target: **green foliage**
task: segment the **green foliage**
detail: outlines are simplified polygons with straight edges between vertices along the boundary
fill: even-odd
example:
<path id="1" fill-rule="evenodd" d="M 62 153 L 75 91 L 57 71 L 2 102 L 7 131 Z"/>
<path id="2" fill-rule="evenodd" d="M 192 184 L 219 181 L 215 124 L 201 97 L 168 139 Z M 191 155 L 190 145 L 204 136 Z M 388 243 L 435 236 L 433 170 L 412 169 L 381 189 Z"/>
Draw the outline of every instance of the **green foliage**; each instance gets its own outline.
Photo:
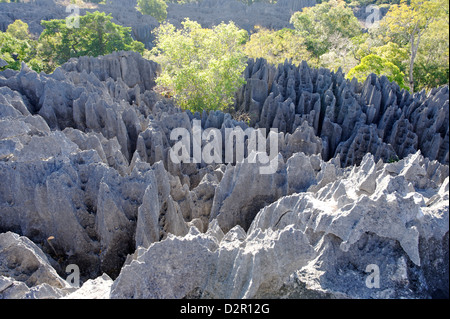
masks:
<path id="1" fill-rule="evenodd" d="M 356 54 L 359 60 L 368 55 L 374 54 L 383 58 L 393 63 L 399 68 L 401 72 L 406 73 L 407 69 L 407 65 L 409 57 L 408 50 L 405 48 L 393 42 L 389 42 L 385 45 L 384 42 L 378 43 L 373 43 L 370 39 L 366 37 L 365 41 L 360 44 Z"/>
<path id="2" fill-rule="evenodd" d="M 401 0 L 343 0 L 350 6 L 359 6 L 376 5 L 380 5 L 389 4 L 387 5 L 394 4 L 399 4 Z M 316 0 L 317 4 L 318 3 L 328 2 L 330 0 Z"/>
<path id="3" fill-rule="evenodd" d="M 372 50 L 375 54 L 391 62 L 397 66 L 401 72 L 406 73 L 406 64 L 409 57 L 407 48 L 402 47 L 397 44 L 392 42 L 388 42 L 387 44 L 378 47 L 374 47 Z"/>
<path id="4" fill-rule="evenodd" d="M 309 61 L 311 54 L 306 49 L 303 43 L 304 39 L 297 34 L 293 29 L 284 29 L 277 31 L 270 30 L 259 27 L 256 27 L 256 32 L 251 35 L 250 40 L 245 45 L 245 52 L 249 58 L 265 58 L 270 64 L 280 64 L 285 62 L 285 60 L 290 60 L 295 64 L 299 64 L 302 60 Z"/>
<path id="5" fill-rule="evenodd" d="M 395 163 L 400 161 L 400 160 L 398 156 L 393 156 L 389 158 L 388 163 L 392 163 L 390 164 Z"/>
<path id="6" fill-rule="evenodd" d="M 447 1 L 447 7 L 448 9 L 448 4 L 447 0 L 411 0 L 409 5 L 407 1 L 403 1 L 398 5 L 393 5 L 381 23 L 384 33 L 385 41 L 391 41 L 401 45 L 411 44 L 412 40 L 417 40 L 420 34 L 422 34 L 432 21 L 434 21 L 444 13 L 445 4 Z"/>
<path id="7" fill-rule="evenodd" d="M 16 20 L 15 22 L 9 25 L 6 32 L 17 39 L 22 40 L 30 40 L 31 38 L 28 28 L 28 24 L 20 20 Z"/>
<path id="8" fill-rule="evenodd" d="M 343 38 L 351 38 L 360 35 L 362 31 L 358 21 L 353 12 L 343 1 L 331 0 L 328 2 L 324 2 L 313 7 L 304 8 L 303 11 L 294 13 L 291 18 L 291 22 L 297 31 L 305 40 L 305 44 L 308 50 L 318 59 L 322 55 L 329 51 L 332 45 L 331 37 L 336 36 Z"/>
<path id="9" fill-rule="evenodd" d="M 376 55 L 370 54 L 362 59 L 361 63 L 352 69 L 350 71 L 347 75 L 348 79 L 356 78 L 360 82 L 364 82 L 371 73 L 381 76 L 381 75 L 385 75 L 390 81 L 394 81 L 402 88 L 407 89 L 404 83 L 404 75 L 396 65 L 386 59 Z"/>
<path id="10" fill-rule="evenodd" d="M 45 29 L 38 40 L 34 40 L 28 30 L 28 25 L 18 19 L 9 26 L 6 32 L 0 32 L 0 58 L 9 64 L 2 69 L 8 68 L 19 70 L 21 66 L 21 62 L 25 62 L 29 67 L 38 72 L 43 71 L 49 74 L 58 66 L 66 62 L 73 57 L 86 56 L 99 56 L 122 50 L 131 50 L 143 53 L 144 45 L 140 42 L 133 40 L 131 36 L 131 28 L 122 27 L 111 22 L 112 16 L 97 12 L 89 13 L 80 17 L 80 27 L 72 27 L 63 20 L 53 20 L 41 22 Z"/>
<path id="11" fill-rule="evenodd" d="M 447 12 L 447 14 L 439 19 L 430 23 L 430 24 L 424 33 L 421 40 L 421 44 L 418 49 L 418 54 L 415 62 L 414 73 L 415 84 L 418 90 L 424 89 L 430 89 L 441 85 L 448 84 L 449 74 L 449 26 L 448 3 L 447 1 L 447 8 L 442 7 L 442 11 Z"/>
<path id="12" fill-rule="evenodd" d="M 442 66 L 436 63 L 430 63 L 424 62 L 421 57 L 416 63 L 414 70 L 414 76 L 416 83 L 416 87 L 418 91 L 424 89 L 429 90 L 433 88 L 448 84 L 449 76 L 449 66 Z"/>
<path id="13" fill-rule="evenodd" d="M 385 17 L 381 22 L 380 26 L 385 43 L 394 42 L 401 46 L 408 48 L 409 52 L 408 79 L 410 90 L 415 92 L 417 79 L 413 76 L 417 73 L 414 69 L 419 58 L 421 47 L 423 50 L 423 39 L 426 33 L 430 34 L 429 30 L 434 24 L 446 21 L 448 31 L 448 21 L 449 5 L 447 0 L 411 0 L 410 3 L 403 1 L 398 5 L 393 5 Z M 446 32 L 441 30 L 434 35 L 438 38 L 442 36 L 441 32 Z M 448 53 L 448 32 L 446 38 Z M 423 77 L 420 81 L 424 80 Z"/>
<path id="14" fill-rule="evenodd" d="M 91 13 L 87 12 L 85 16 L 80 16 L 80 23 L 79 28 L 75 27 L 69 27 L 65 20 L 58 20 L 42 21 L 42 24 L 45 28 L 40 37 L 41 51 L 45 57 L 45 61 L 51 65 L 56 66 L 66 62 L 72 57 L 105 55 L 116 51 L 127 50 L 131 50 L 143 53 L 144 49 L 144 45 L 140 42 L 133 40 L 131 36 L 131 28 L 120 26 L 111 22 L 113 16 L 98 12 Z"/>
<path id="15" fill-rule="evenodd" d="M 169 3 L 171 3 L 184 4 L 196 2 L 200 2 L 203 0 L 167 0 L 164 2 Z"/>
<path id="16" fill-rule="evenodd" d="M 179 30 L 169 24 L 163 24 L 156 32 L 155 49 L 148 54 L 163 65 L 163 72 L 158 80 L 159 89 L 177 98 L 181 106 L 192 110 L 215 109 L 225 109 L 232 101 L 234 90 L 243 83 L 242 73 L 246 58 L 266 58 L 269 63 L 276 64 L 289 60 L 296 64 L 304 60 L 314 67 L 323 67 L 336 70 L 340 67 L 349 79 L 355 77 L 362 81 L 372 72 L 396 81 L 401 87 L 409 86 L 411 92 L 448 84 L 449 68 L 449 0 L 318 0 L 318 5 L 293 14 L 291 21 L 295 29 L 270 30 L 257 27 L 250 37 L 232 24 L 222 24 L 212 29 L 203 29 L 197 23 L 187 20 Z M 70 58 L 84 55 L 97 56 L 120 50 L 144 51 L 144 44 L 132 40 L 131 29 L 116 25 L 111 22 L 112 16 L 96 12 L 80 17 L 80 28 L 69 28 L 65 20 L 42 21 L 44 31 L 38 41 L 28 32 L 28 25 L 19 20 L 10 25 L 6 32 L 0 32 L 0 58 L 8 63 L 7 67 L 19 70 L 23 61 L 36 71 L 50 72 Z M 388 7 L 389 11 L 380 24 L 363 31 L 362 26 L 354 16 L 352 8 L 371 4 Z M 167 18 L 167 3 L 188 3 L 202 0 L 139 0 L 137 9 L 144 14 L 150 14 L 161 22 Z M 272 0 L 239 0 L 248 5 L 258 2 L 276 3 Z M 102 3 L 102 0 L 84 0 L 84 7 L 96 7 L 91 3 Z M 82 0 L 71 0 L 70 3 L 82 4 Z M 21 2 L 17 1 L 0 0 L 0 2 Z"/>
<path id="17" fill-rule="evenodd" d="M 141 12 L 143 14 L 152 16 L 160 22 L 164 21 L 167 17 L 167 5 L 165 1 L 163 0 L 138 0 L 137 5 L 137 10 Z"/>
<path id="18" fill-rule="evenodd" d="M 156 37 L 156 45 L 152 52 L 155 56 L 154 59 L 162 65 L 162 74 L 157 78 L 157 83 L 175 97 L 181 107 L 192 111 L 213 110 L 223 110 L 230 106 L 233 101 L 236 90 L 244 84 L 243 72 L 246 66 L 246 58 L 241 46 L 248 38 L 247 32 L 238 28 L 231 22 L 227 24 L 223 23 L 211 29 L 204 29 L 196 22 L 186 19 L 182 24 L 182 28 L 178 29 L 168 23 L 163 24 L 155 31 Z"/>
<path id="19" fill-rule="evenodd" d="M 17 20 L 9 26 L 6 32 L 0 32 L 0 58 L 4 60 L 8 65 L 0 69 L 4 69 L 8 68 L 16 70 L 20 70 L 21 66 L 21 62 L 25 62 L 33 69 L 38 72 L 42 71 L 44 67 L 43 63 L 40 59 L 36 57 L 37 53 L 37 41 L 33 40 L 28 30 L 28 25 L 20 20 Z"/>

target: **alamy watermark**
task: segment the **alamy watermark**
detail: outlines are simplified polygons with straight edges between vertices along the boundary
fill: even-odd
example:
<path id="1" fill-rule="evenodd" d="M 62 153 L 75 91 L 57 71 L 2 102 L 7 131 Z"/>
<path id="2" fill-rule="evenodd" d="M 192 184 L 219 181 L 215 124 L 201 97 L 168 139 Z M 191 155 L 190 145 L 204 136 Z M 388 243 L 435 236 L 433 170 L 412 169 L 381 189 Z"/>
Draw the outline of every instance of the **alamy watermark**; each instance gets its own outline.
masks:
<path id="1" fill-rule="evenodd" d="M 371 264 L 366 266 L 365 272 L 370 274 L 366 277 L 366 279 L 365 283 L 367 288 L 372 289 L 376 288 L 377 289 L 381 288 L 380 287 L 380 269 L 378 265 L 374 264 Z"/>
<path id="2" fill-rule="evenodd" d="M 66 279 L 66 282 L 70 284 L 69 285 L 75 288 L 79 288 L 80 286 L 80 271 L 79 267 L 75 264 L 71 264 L 67 266 L 65 270 L 68 275 Z"/>
<path id="3" fill-rule="evenodd" d="M 80 9 L 77 5 L 71 4 L 66 7 L 66 13 L 70 13 L 70 15 L 66 17 L 66 26 L 70 29 L 76 28 L 80 28 Z"/>
<path id="4" fill-rule="evenodd" d="M 203 130 L 201 126 L 201 121 L 194 119 L 191 133 L 187 128 L 176 128 L 171 131 L 170 137 L 171 141 L 176 141 L 170 152 L 170 159 L 174 164 L 187 163 L 226 164 L 244 162 L 255 164 L 260 164 L 259 170 L 260 174 L 265 175 L 274 174 L 278 169 L 278 129 L 271 129 L 268 135 L 266 129 L 260 129 L 248 128 L 244 131 L 241 127 L 229 128 L 224 129 L 225 137 L 220 129 L 210 128 Z M 267 142 L 269 142 L 271 152 L 267 153 L 268 147 Z"/>
<path id="5" fill-rule="evenodd" d="M 365 12 L 370 14 L 366 18 L 365 22 L 365 26 L 368 30 L 369 29 L 373 27 L 378 27 L 382 18 L 381 12 L 379 7 L 375 5 L 370 5 L 366 7 Z"/>

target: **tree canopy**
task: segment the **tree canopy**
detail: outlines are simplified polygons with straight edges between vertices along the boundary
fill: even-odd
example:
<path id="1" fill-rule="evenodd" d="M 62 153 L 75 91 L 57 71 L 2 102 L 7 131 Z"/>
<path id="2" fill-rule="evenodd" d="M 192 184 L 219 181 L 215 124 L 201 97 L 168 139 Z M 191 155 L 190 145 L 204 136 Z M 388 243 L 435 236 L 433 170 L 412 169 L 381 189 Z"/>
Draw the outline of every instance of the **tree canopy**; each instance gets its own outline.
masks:
<path id="1" fill-rule="evenodd" d="M 291 22 L 297 31 L 305 40 L 306 48 L 318 59 L 322 55 L 328 52 L 332 45 L 332 38 L 337 36 L 343 38 L 351 38 L 361 34 L 362 30 L 357 19 L 350 8 L 346 6 L 343 1 L 331 0 L 328 2 L 324 2 L 313 7 L 305 8 L 302 11 L 294 13 L 291 18 Z"/>
<path id="2" fill-rule="evenodd" d="M 295 64 L 299 64 L 304 60 L 309 60 L 312 54 L 307 50 L 303 44 L 304 39 L 293 30 L 287 28 L 277 31 L 256 27 L 256 32 L 250 36 L 250 40 L 245 45 L 245 54 L 251 58 L 264 57 L 270 64 L 278 64 L 283 63 L 288 60 Z"/>
<path id="3" fill-rule="evenodd" d="M 170 23 L 164 23 L 155 31 L 156 39 L 153 51 L 154 59 L 162 65 L 162 73 L 157 80 L 158 84 L 175 97 L 181 107 L 194 111 L 226 109 L 232 102 L 236 91 L 244 83 L 243 72 L 246 66 L 247 59 L 244 53 L 242 44 L 247 40 L 248 36 L 247 32 L 238 28 L 233 22 L 227 24 L 223 23 L 210 29 L 202 28 L 199 23 L 186 19 L 179 30 Z"/>
<path id="4" fill-rule="evenodd" d="M 294 13 L 290 20 L 293 27 L 276 30 L 267 29 L 256 26 L 250 36 L 233 23 L 223 24 L 210 28 L 202 28 L 199 23 L 186 19 L 178 29 L 169 23 L 162 23 L 154 32 L 155 38 L 153 51 L 145 51 L 147 56 L 160 63 L 163 70 L 157 81 L 161 91 L 174 96 L 182 107 L 196 111 L 207 109 L 226 109 L 232 102 L 235 90 L 244 83 L 243 74 L 247 58 L 265 58 L 269 63 L 280 64 L 287 60 L 297 65 L 305 59 L 312 67 L 324 67 L 335 71 L 340 67 L 348 79 L 355 77 L 361 82 L 371 73 L 386 76 L 411 92 L 447 84 L 449 79 L 449 2 L 444 0 L 322 0 L 316 5 Z M 33 69 L 49 73 L 72 57 L 105 55 L 115 51 L 130 50 L 143 53 L 145 49 L 141 42 L 133 40 L 131 28 L 118 25 L 112 22 L 112 16 L 99 12 L 87 13 L 79 18 L 79 25 L 72 27 L 65 19 L 40 22 L 45 29 L 39 37 L 30 34 L 27 24 L 19 20 L 9 25 L 6 32 L 0 32 L 0 48 L 1 70 L 8 68 L 19 70 L 23 61 Z M 353 7 L 370 4 L 382 5 L 389 9 L 378 25 L 366 26 L 355 17 Z M 186 3 L 196 0 L 138 0 L 136 8 L 144 14 L 152 15 L 161 22 L 167 19 L 167 2 Z M 271 0 L 240 0 L 249 5 L 257 2 L 276 3 Z"/>
<path id="5" fill-rule="evenodd" d="M 416 59 L 418 58 L 425 34 L 431 35 L 432 29 L 439 25 L 446 28 L 436 34 L 446 43 L 447 58 L 448 56 L 448 24 L 449 4 L 447 0 L 410 0 L 408 1 L 402 0 L 399 5 L 393 5 L 390 9 L 386 16 L 381 22 L 380 28 L 382 30 L 385 42 L 394 42 L 409 49 L 409 78 L 408 80 L 410 89 L 413 93 L 415 86 L 414 73 Z"/>
<path id="6" fill-rule="evenodd" d="M 75 28 L 67 26 L 66 20 L 59 20 L 41 21 L 44 28 L 39 40 L 47 62 L 52 64 L 59 65 L 67 61 L 72 57 L 105 55 L 116 51 L 127 50 L 131 50 L 143 53 L 144 49 L 144 44 L 140 42 L 134 41 L 131 35 L 131 28 L 118 25 L 112 22 L 112 16 L 104 13 L 97 12 L 91 13 L 87 12 L 85 16 L 80 16 L 80 26 Z"/>
<path id="7" fill-rule="evenodd" d="M 404 83 L 404 75 L 397 66 L 388 60 L 382 57 L 378 56 L 374 54 L 370 54 L 362 59 L 361 63 L 350 70 L 347 76 L 349 78 L 356 78 L 360 82 L 364 82 L 371 73 L 381 76 L 381 75 L 385 75 L 391 82 L 394 81 L 402 88 L 406 89 L 407 88 Z"/>
<path id="8" fill-rule="evenodd" d="M 37 48 L 38 46 L 37 41 L 33 40 L 28 30 L 28 25 L 20 20 L 16 20 L 15 22 L 9 25 L 6 32 L 0 32 L 0 59 L 4 60 L 7 65 L 3 67 L 0 67 L 0 70 L 8 68 L 16 70 L 20 70 L 23 61 L 35 70 L 39 72 L 44 69 L 44 64 L 37 55 Z"/>
<path id="9" fill-rule="evenodd" d="M 137 3 L 137 10 L 141 12 L 143 14 L 152 16 L 160 22 L 164 21 L 167 17 L 167 5 L 165 1 L 163 0 L 138 0 Z"/>

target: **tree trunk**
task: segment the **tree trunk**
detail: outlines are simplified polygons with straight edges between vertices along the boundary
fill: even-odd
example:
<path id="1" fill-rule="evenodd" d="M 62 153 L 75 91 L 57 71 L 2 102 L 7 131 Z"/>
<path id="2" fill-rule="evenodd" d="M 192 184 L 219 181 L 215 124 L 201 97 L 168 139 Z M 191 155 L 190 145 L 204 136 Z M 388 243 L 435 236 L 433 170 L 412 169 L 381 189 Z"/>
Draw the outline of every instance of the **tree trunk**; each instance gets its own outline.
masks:
<path id="1" fill-rule="evenodd" d="M 409 70 L 409 82 L 410 92 L 413 93 L 414 93 L 414 79 L 413 70 L 414 66 L 415 56 L 413 52 L 413 44 L 410 46 L 412 46 L 411 50 L 412 50 L 411 54 Z"/>
<path id="2" fill-rule="evenodd" d="M 97 31 L 99 42 L 99 49 L 100 55 L 106 55 L 104 47 L 105 45 L 103 41 L 103 33 L 99 25 Z"/>
<path id="3" fill-rule="evenodd" d="M 421 37 L 422 33 L 419 28 L 417 24 L 416 24 L 410 38 L 411 46 L 410 69 L 409 67 L 409 82 L 410 92 L 414 94 L 414 73 L 413 75 L 415 59 L 417 55 Z M 417 42 L 415 38 L 415 37 L 417 33 L 418 37 L 417 35 Z"/>
<path id="4" fill-rule="evenodd" d="M 410 60 L 409 81 L 409 85 L 411 93 L 414 93 L 414 77 L 413 73 L 414 69 L 414 64 L 418 51 L 420 43 L 421 37 L 428 27 L 430 23 L 434 22 L 434 17 L 432 17 L 427 19 L 425 26 L 421 31 L 419 27 L 416 23 L 410 39 L 411 43 L 411 56 Z M 415 38 L 415 37 L 417 33 L 417 42 Z"/>

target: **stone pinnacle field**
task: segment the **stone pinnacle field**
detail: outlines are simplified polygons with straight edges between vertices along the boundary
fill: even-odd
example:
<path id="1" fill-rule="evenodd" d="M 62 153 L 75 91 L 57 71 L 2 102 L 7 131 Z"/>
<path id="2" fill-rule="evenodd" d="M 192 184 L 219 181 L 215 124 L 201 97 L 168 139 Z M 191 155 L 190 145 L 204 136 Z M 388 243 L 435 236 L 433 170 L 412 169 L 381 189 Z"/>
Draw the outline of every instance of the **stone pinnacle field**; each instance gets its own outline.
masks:
<path id="1" fill-rule="evenodd" d="M 0 70 L 0 299 L 42 299 L 51 298 L 126 299 L 137 298 L 190 299 L 293 298 L 422 299 L 449 298 L 449 85 L 411 93 L 386 77 L 372 74 L 363 83 L 346 79 L 342 71 L 309 67 L 308 62 L 271 65 L 264 59 L 249 59 L 244 74 L 247 83 L 236 92 L 234 110 L 250 117 L 241 122 L 225 111 L 195 112 L 180 109 L 173 98 L 163 96 L 154 90 L 161 65 L 131 51 L 123 51 L 101 56 L 72 58 L 50 74 L 38 73 L 22 62 L 21 70 Z M 264 175 L 259 173 L 263 164 L 244 162 L 224 164 L 172 163 L 170 152 L 175 143 L 170 136 L 174 128 L 184 128 L 190 133 L 196 120 L 201 121 L 201 129 L 217 129 L 225 136 L 225 129 L 251 127 L 277 130 L 278 152 L 269 156 L 279 163 L 276 173 Z M 79 273 L 80 287 L 74 288 L 68 279 L 67 267 L 74 266 Z M 178 19 L 176 4 L 167 18 Z M 134 32 L 145 40 L 144 31 L 133 25 Z M 279 1 L 278 7 L 292 5 L 290 1 Z M 217 23 L 210 15 L 203 23 Z M 248 150 L 246 158 L 258 155 Z M 9 19 L 20 19 L 17 13 Z"/>

